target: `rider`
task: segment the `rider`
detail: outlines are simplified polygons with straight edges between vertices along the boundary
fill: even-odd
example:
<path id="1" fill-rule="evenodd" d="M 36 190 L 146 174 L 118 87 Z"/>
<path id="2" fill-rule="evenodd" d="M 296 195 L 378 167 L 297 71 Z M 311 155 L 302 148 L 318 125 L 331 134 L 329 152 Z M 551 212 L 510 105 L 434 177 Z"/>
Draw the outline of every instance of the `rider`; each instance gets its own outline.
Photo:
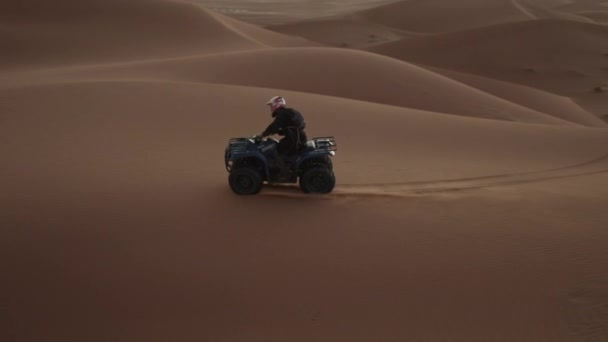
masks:
<path id="1" fill-rule="evenodd" d="M 261 134 L 261 138 L 275 134 L 285 136 L 279 142 L 278 147 L 275 151 L 275 159 L 281 171 L 279 177 L 284 177 L 289 175 L 289 167 L 281 157 L 292 155 L 298 152 L 301 146 L 305 145 L 307 138 L 306 134 L 304 130 L 306 125 L 302 114 L 298 111 L 292 108 L 287 107 L 285 99 L 280 96 L 273 96 L 266 104 L 270 106 L 271 116 L 275 119 Z"/>

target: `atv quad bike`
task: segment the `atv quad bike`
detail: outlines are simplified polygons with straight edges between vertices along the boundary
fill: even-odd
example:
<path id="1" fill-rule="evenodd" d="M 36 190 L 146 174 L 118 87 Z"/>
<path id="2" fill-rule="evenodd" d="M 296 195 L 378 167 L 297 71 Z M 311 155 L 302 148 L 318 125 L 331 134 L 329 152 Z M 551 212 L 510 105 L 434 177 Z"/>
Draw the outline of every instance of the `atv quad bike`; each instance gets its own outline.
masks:
<path id="1" fill-rule="evenodd" d="M 264 183 L 270 184 L 299 183 L 300 189 L 305 193 L 330 193 L 335 185 L 335 179 L 331 157 L 336 156 L 337 146 L 334 137 L 317 137 L 307 141 L 305 145 L 295 155 L 284 158 L 291 171 L 291 177 L 279 179 L 278 175 L 280 170 L 273 166 L 272 160 L 275 150 L 278 146 L 278 140 L 270 138 L 262 138 L 255 136 L 248 138 L 231 138 L 225 150 L 225 166 L 229 174 L 228 179 L 231 190 L 240 195 L 252 195 L 260 192 Z"/>

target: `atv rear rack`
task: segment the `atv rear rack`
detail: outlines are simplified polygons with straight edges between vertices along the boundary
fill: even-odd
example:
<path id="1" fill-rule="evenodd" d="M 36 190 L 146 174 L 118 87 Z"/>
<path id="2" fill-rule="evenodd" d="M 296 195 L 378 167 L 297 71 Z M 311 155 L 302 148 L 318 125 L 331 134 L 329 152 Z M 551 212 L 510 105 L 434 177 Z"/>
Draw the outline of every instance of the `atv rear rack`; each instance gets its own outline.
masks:
<path id="1" fill-rule="evenodd" d="M 307 146 L 315 149 L 319 149 L 331 151 L 337 151 L 337 145 L 334 137 L 332 136 L 328 136 L 324 137 L 315 137 L 310 140 L 307 142 Z"/>

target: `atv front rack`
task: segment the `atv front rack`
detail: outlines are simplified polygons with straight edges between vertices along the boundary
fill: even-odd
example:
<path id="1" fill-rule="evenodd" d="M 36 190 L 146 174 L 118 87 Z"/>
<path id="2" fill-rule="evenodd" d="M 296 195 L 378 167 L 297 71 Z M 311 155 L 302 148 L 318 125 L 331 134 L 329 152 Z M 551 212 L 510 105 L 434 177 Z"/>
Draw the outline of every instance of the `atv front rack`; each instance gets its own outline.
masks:
<path id="1" fill-rule="evenodd" d="M 253 142 L 253 140 L 249 138 L 231 138 L 228 143 L 226 150 L 229 150 L 233 152 L 243 152 L 247 150 L 249 144 Z"/>
<path id="2" fill-rule="evenodd" d="M 226 169 L 229 173 L 232 168 L 232 164 L 231 155 L 234 153 L 240 153 L 248 151 L 248 145 L 254 141 L 250 138 L 230 138 L 227 146 L 225 150 L 225 156 L 224 154 L 225 164 Z"/>

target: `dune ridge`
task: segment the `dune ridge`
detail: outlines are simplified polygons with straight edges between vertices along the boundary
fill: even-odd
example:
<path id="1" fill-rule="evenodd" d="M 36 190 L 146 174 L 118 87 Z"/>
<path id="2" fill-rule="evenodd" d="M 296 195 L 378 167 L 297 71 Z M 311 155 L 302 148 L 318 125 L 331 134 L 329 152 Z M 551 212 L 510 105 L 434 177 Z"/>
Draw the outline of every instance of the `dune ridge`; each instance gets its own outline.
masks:
<path id="1" fill-rule="evenodd" d="M 519 84 L 511 83 L 465 73 L 430 67 L 425 67 L 428 69 L 458 81 L 477 88 L 483 91 L 537 111 L 555 116 L 562 119 L 581 124 L 599 127 L 605 127 L 603 121 L 595 115 L 579 106 L 576 102 L 569 98 Z"/>
<path id="2" fill-rule="evenodd" d="M 258 49 L 259 50 L 137 63 L 132 63 L 76 69 L 66 69 L 68 77 L 75 78 L 107 79 L 111 78 L 169 80 L 231 84 L 258 87 L 269 87 L 334 96 L 437 112 L 491 119 L 538 123 L 567 125 L 573 123 L 508 101 L 425 69 L 407 63 L 362 51 L 327 48 L 307 48 Z M 437 94 L 450 94 L 444 101 L 436 101 Z M 50 73 L 56 78 L 66 77 L 60 73 Z M 366 64 L 366 71 L 362 73 L 358 66 Z M 41 77 L 36 73 L 34 79 Z"/>
<path id="3" fill-rule="evenodd" d="M 400 1 L 360 12 L 358 15 L 374 22 L 381 23 L 388 26 L 416 32 L 433 33 L 448 32 L 486 26 L 492 24 L 519 21 L 527 21 L 531 19 L 530 15 L 517 6 L 518 2 L 509 0 L 466 0 L 457 2 L 442 0 L 410 0 L 408 1 Z"/>
<path id="4" fill-rule="evenodd" d="M 375 6 L 369 9 L 363 9 L 353 13 L 328 16 L 318 19 L 297 20 L 279 24 L 267 25 L 266 28 L 283 33 L 297 36 L 328 45 L 352 48 L 363 48 L 411 37 L 479 28 L 502 23 L 511 23 L 544 19 L 560 19 L 591 23 L 597 23 L 590 16 L 603 16 L 598 12 L 589 9 L 594 7 L 584 7 L 591 14 L 588 16 L 576 11 L 560 9 L 567 4 L 559 0 L 485 0 L 467 0 L 457 2 L 444 0 L 418 1 L 408 0 L 406 1 L 395 1 Z"/>

